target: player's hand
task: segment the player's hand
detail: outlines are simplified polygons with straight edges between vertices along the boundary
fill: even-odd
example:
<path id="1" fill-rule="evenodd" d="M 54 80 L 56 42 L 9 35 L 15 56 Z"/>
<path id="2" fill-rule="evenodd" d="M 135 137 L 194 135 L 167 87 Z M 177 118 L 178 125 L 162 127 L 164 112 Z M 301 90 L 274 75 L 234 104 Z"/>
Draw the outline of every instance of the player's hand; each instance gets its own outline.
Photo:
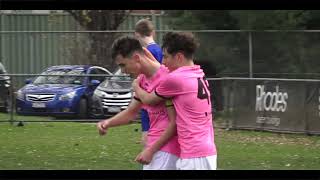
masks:
<path id="1" fill-rule="evenodd" d="M 132 85 L 133 90 L 135 93 L 139 85 L 139 80 L 137 78 L 133 80 Z"/>
<path id="2" fill-rule="evenodd" d="M 149 60 L 158 62 L 152 54 L 147 48 L 143 47 L 143 49 L 144 53 Z"/>
<path id="3" fill-rule="evenodd" d="M 108 120 L 104 120 L 97 123 L 97 128 L 99 132 L 100 135 L 105 135 L 107 131 L 109 122 Z"/>
<path id="4" fill-rule="evenodd" d="M 142 132 L 141 140 L 141 144 L 145 147 L 147 143 L 147 137 L 148 139 L 147 134 L 147 132 Z"/>
<path id="5" fill-rule="evenodd" d="M 140 84 L 140 79 L 141 81 L 140 77 L 137 77 L 137 78 L 133 80 L 132 85 L 133 91 L 136 92 L 139 90 L 137 89 L 141 89 Z"/>
<path id="6" fill-rule="evenodd" d="M 153 154 L 149 148 L 144 149 L 140 154 L 139 153 L 135 159 L 135 161 L 140 163 L 143 164 L 149 164 L 152 160 Z"/>

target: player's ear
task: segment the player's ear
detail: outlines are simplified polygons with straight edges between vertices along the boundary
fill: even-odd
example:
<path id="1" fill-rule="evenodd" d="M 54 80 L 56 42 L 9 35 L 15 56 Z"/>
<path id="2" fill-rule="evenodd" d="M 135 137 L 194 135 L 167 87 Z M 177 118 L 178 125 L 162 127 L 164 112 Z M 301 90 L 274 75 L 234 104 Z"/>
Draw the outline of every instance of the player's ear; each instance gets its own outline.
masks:
<path id="1" fill-rule="evenodd" d="M 140 63 L 141 59 L 141 57 L 138 53 L 134 53 L 132 57 L 133 57 L 133 59 L 136 63 Z"/>

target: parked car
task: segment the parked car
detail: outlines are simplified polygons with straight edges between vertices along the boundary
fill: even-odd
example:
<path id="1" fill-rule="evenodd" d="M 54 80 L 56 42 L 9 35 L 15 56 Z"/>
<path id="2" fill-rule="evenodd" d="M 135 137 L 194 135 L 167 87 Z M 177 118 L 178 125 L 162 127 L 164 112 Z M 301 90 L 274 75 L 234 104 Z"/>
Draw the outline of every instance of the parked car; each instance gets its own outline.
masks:
<path id="1" fill-rule="evenodd" d="M 46 69 L 41 75 L 61 75 L 59 76 L 39 76 L 33 80 L 26 80 L 26 84 L 24 87 L 17 91 L 16 104 L 16 110 L 18 114 L 25 115 L 51 115 L 57 117 L 61 117 L 70 116 L 80 118 L 86 118 L 89 113 L 90 100 L 96 87 L 106 78 L 102 76 L 98 77 L 63 76 L 66 75 L 92 75 L 96 74 L 109 75 L 113 74 L 106 69 L 98 66 L 82 65 L 62 65 L 58 66 L 53 66 Z"/>
<path id="2" fill-rule="evenodd" d="M 119 68 L 114 74 L 115 76 L 108 78 L 99 85 L 94 92 L 94 94 L 92 97 L 92 106 L 91 112 L 94 117 L 105 117 L 116 114 L 125 109 L 126 109 L 131 101 L 133 93 L 132 90 L 132 83 L 133 79 L 126 74 L 122 73 Z"/>
<path id="3" fill-rule="evenodd" d="M 10 77 L 4 75 L 7 74 L 7 72 L 5 68 L 1 62 L 0 64 L 0 99 L 0 112 L 6 112 L 6 113 L 10 111 L 11 109 L 12 102 L 10 96 L 11 96 L 10 89 L 11 84 Z"/>

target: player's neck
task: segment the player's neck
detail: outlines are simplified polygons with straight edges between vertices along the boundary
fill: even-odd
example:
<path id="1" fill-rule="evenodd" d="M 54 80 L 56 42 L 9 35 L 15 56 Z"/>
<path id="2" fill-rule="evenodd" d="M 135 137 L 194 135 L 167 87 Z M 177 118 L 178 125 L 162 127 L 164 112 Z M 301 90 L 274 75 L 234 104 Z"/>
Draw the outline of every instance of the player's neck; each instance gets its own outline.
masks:
<path id="1" fill-rule="evenodd" d="M 142 64 L 143 74 L 148 78 L 150 78 L 157 72 L 161 65 L 159 62 L 155 61 L 147 61 L 149 62 L 145 62 Z"/>
<path id="2" fill-rule="evenodd" d="M 141 40 L 144 47 L 146 47 L 150 44 L 155 43 L 153 37 L 152 36 L 146 37 L 148 36 L 144 37 L 141 39 Z"/>
<path id="3" fill-rule="evenodd" d="M 191 58 L 190 60 L 186 60 L 181 62 L 181 66 L 194 66 L 195 65 L 193 60 Z"/>

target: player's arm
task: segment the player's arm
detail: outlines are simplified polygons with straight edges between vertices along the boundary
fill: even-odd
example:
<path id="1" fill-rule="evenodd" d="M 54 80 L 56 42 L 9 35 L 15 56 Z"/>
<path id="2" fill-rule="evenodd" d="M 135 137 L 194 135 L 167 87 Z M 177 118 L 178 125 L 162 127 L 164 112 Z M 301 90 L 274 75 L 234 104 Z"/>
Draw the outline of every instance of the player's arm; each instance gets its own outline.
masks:
<path id="1" fill-rule="evenodd" d="M 164 98 L 156 95 L 155 92 L 148 93 L 148 92 L 141 88 L 138 84 L 139 83 L 138 80 L 134 80 L 132 84 L 133 88 L 134 91 L 137 97 L 139 97 L 139 98 L 143 104 L 150 105 L 155 105 L 159 103 L 164 100 Z"/>
<path id="2" fill-rule="evenodd" d="M 183 78 L 177 76 L 170 73 L 170 74 L 162 78 L 159 84 L 153 92 L 149 93 L 143 89 L 139 86 L 139 80 L 134 80 L 132 84 L 133 89 L 137 95 L 141 100 L 143 104 L 151 105 L 155 105 L 164 100 L 171 99 L 178 95 L 179 95 L 185 92 L 186 90 L 184 89 L 185 85 L 184 86 Z"/>
<path id="3" fill-rule="evenodd" d="M 150 147 L 151 152 L 155 153 L 156 152 L 172 138 L 177 133 L 176 128 L 176 112 L 174 106 L 172 102 L 172 100 L 166 100 L 166 105 L 169 121 L 168 127 L 166 129 L 159 139 Z"/>
<path id="4" fill-rule="evenodd" d="M 107 129 L 111 127 L 119 126 L 127 124 L 136 117 L 136 116 L 140 109 L 142 105 L 138 98 L 133 98 L 127 109 L 124 110 L 112 117 L 108 119 L 101 121 L 97 123 L 97 127 L 101 136 L 105 134 Z"/>
<path id="5" fill-rule="evenodd" d="M 142 151 L 136 158 L 135 161 L 139 162 L 143 164 L 149 164 L 151 161 L 154 154 L 161 149 L 162 145 L 163 146 L 177 133 L 176 128 L 176 112 L 172 102 L 172 100 L 166 100 L 167 112 L 168 112 L 169 122 L 168 126 L 158 140 L 151 146 Z"/>

